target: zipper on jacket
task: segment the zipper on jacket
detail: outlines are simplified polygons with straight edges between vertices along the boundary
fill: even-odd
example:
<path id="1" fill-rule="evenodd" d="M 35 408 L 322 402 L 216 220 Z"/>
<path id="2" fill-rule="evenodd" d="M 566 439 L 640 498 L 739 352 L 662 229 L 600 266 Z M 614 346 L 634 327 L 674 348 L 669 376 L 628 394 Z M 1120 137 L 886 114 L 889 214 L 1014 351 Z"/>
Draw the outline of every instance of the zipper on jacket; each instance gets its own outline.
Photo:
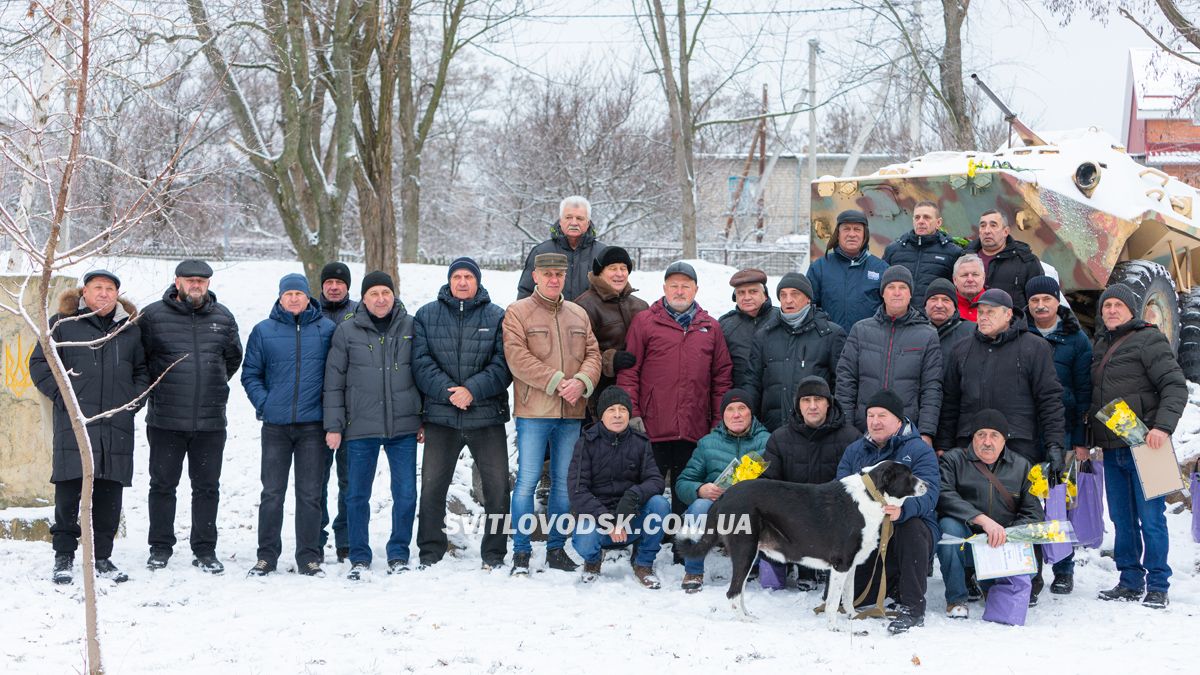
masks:
<path id="1" fill-rule="evenodd" d="M 201 384 L 200 380 L 202 365 L 200 359 L 198 337 L 196 327 L 196 314 L 193 310 L 191 314 L 192 324 L 193 352 L 192 357 L 195 361 L 194 396 L 193 403 L 192 426 L 192 431 L 196 431 L 198 426 L 199 407 L 201 394 Z"/>
<path id="2" fill-rule="evenodd" d="M 887 357 L 885 363 L 885 367 L 883 389 L 891 389 L 890 372 L 890 368 L 893 351 L 894 336 L 896 331 L 896 319 L 892 319 L 887 352 Z"/>
<path id="3" fill-rule="evenodd" d="M 564 373 L 564 379 L 566 378 L 565 367 L 565 353 L 561 333 L 561 328 L 558 317 L 558 310 L 564 300 L 560 297 L 558 305 L 557 303 L 552 311 L 555 324 L 555 330 L 559 343 L 560 365 L 560 371 Z M 565 418 L 566 410 L 566 404 L 565 399 L 559 396 L 560 406 L 560 418 Z"/>
<path id="4" fill-rule="evenodd" d="M 298 403 L 301 380 L 300 374 L 301 366 L 301 329 L 300 318 L 298 315 L 294 317 L 296 324 L 296 328 L 295 349 L 296 353 L 295 366 L 295 383 L 292 407 L 292 424 L 297 423 L 298 411 Z"/>
<path id="5" fill-rule="evenodd" d="M 455 374 L 456 377 L 461 377 L 463 372 L 462 362 L 461 360 L 463 345 L 463 338 L 465 314 L 465 302 L 460 299 L 459 304 L 458 329 L 458 347 L 456 354 L 457 370 Z M 456 412 L 460 429 L 462 427 L 464 411 L 454 406 L 453 406 Z"/>

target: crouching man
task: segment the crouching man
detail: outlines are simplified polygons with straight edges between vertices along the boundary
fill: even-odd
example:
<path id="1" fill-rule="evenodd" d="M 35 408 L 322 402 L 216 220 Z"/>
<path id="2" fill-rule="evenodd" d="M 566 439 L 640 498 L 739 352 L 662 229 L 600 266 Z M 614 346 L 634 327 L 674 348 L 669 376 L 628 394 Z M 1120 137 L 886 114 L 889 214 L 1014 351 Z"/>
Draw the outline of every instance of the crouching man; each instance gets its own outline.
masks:
<path id="1" fill-rule="evenodd" d="M 1007 451 L 1005 445 L 1009 429 L 1005 415 L 994 409 L 985 409 L 976 414 L 972 426 L 974 430 L 969 446 L 945 453 L 940 463 L 941 489 L 937 508 L 940 531 L 955 537 L 966 538 L 981 532 L 987 534 L 989 546 L 998 547 L 1006 542 L 1005 527 L 1043 521 L 1044 512 L 1039 500 L 1030 494 L 1029 472 L 1032 465 L 1019 453 Z M 968 619 L 968 593 L 965 569 L 970 557 L 970 546 L 937 546 L 937 553 L 945 586 L 946 616 L 953 619 Z"/>
<path id="2" fill-rule="evenodd" d="M 888 593 L 898 600 L 895 617 L 888 626 L 889 633 L 898 634 L 924 624 L 925 602 L 928 575 L 935 541 L 940 538 L 935 513 L 939 490 L 938 460 L 931 446 L 921 438 L 917 428 L 905 415 L 903 400 L 891 390 L 883 389 L 866 401 L 866 435 L 847 447 L 835 475 L 839 480 L 885 460 L 892 460 L 908 466 L 916 477 L 925 482 L 928 489 L 924 496 L 907 498 L 901 506 L 890 505 L 883 507 L 885 515 L 894 522 L 894 532 L 883 563 Z M 865 597 L 875 599 L 877 592 L 876 566 L 879 555 L 878 550 L 856 568 L 856 594 L 869 590 Z"/>
<path id="3" fill-rule="evenodd" d="M 649 437 L 629 427 L 632 403 L 628 393 L 614 385 L 604 390 L 598 399 L 597 412 L 601 420 L 584 431 L 575 447 L 568 474 L 571 506 L 579 517 L 581 525 L 574 534 L 574 547 L 584 560 L 582 582 L 591 583 L 601 573 L 602 549 L 633 545 L 631 561 L 636 578 L 645 588 L 658 589 L 662 585 L 654 573 L 654 564 L 663 539 L 663 520 L 670 512 L 670 503 L 663 495 L 665 484 L 655 461 Z M 599 519 L 607 515 L 616 519 L 612 528 L 601 527 Z M 583 524 L 592 519 L 594 527 Z"/>

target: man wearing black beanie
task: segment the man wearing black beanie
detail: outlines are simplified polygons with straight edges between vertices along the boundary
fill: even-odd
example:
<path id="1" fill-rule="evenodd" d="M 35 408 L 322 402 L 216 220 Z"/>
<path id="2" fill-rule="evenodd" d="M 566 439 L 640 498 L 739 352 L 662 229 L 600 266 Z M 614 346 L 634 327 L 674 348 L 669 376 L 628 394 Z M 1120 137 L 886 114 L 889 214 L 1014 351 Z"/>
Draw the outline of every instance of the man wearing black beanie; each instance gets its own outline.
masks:
<path id="1" fill-rule="evenodd" d="M 885 515 L 895 526 L 883 565 L 876 565 L 877 552 L 857 567 L 855 583 L 857 594 L 869 589 L 867 597 L 874 599 L 878 580 L 877 566 L 887 575 L 888 592 L 898 598 L 895 618 L 887 627 L 894 635 L 924 624 L 926 583 L 935 543 L 940 537 L 935 511 L 940 491 L 940 476 L 938 460 L 933 450 L 921 437 L 916 427 L 905 415 L 905 404 L 896 393 L 883 388 L 866 401 L 866 434 L 848 446 L 838 466 L 836 478 L 841 479 L 886 460 L 894 461 L 908 466 L 916 477 L 925 482 L 927 490 L 923 496 L 907 498 L 901 506 L 883 506 Z"/>
<path id="2" fill-rule="evenodd" d="M 329 538 L 330 517 L 328 504 L 329 496 L 329 482 L 335 460 L 338 491 L 336 516 L 331 520 L 338 563 L 344 561 L 350 553 L 346 522 L 346 498 L 348 491 L 348 464 L 345 445 L 336 450 L 330 450 L 326 458 L 321 498 L 322 512 L 320 545 L 323 550 Z M 349 290 L 352 280 L 351 272 L 345 263 L 335 261 L 325 265 L 321 273 L 321 291 L 319 302 L 322 314 L 336 325 L 353 317 L 358 303 L 350 299 Z"/>

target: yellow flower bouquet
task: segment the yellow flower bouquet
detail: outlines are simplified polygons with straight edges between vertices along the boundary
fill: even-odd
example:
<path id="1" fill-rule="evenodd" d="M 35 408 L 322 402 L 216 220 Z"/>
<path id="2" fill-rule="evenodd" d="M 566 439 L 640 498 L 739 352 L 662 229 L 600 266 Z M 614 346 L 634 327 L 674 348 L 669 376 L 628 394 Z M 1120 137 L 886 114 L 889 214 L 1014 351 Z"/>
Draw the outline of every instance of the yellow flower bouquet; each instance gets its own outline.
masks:
<path id="1" fill-rule="evenodd" d="M 1015 542 L 1037 544 L 1074 543 L 1078 541 L 1072 523 L 1068 520 L 1052 520 L 1043 522 L 1031 523 L 1006 528 L 1007 540 Z"/>
<path id="2" fill-rule="evenodd" d="M 728 489 L 733 485 L 744 480 L 751 480 L 760 476 L 765 470 L 769 464 L 759 452 L 749 452 L 739 458 L 733 459 L 714 483 L 722 489 Z"/>
<path id="3" fill-rule="evenodd" d="M 1096 417 L 1109 429 L 1128 443 L 1131 447 L 1143 444 L 1149 431 L 1145 425 L 1137 416 L 1123 398 L 1117 398 L 1096 412 Z"/>

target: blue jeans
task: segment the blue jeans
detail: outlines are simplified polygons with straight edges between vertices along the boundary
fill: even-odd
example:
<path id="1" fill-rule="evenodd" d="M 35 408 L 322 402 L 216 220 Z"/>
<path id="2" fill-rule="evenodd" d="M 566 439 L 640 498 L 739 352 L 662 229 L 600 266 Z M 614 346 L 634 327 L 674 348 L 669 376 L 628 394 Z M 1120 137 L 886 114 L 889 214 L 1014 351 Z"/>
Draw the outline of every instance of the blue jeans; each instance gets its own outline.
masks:
<path id="1" fill-rule="evenodd" d="M 655 495 L 649 499 L 631 523 L 632 532 L 623 544 L 614 544 L 611 536 L 601 533 L 599 526 L 587 532 L 580 532 L 578 528 L 573 536 L 573 548 L 589 564 L 600 560 L 602 547 L 623 547 L 634 543 L 638 544 L 637 553 L 633 564 L 643 567 L 652 567 L 662 544 L 664 533 L 662 521 L 671 511 L 670 501 L 660 495 Z M 652 522 L 648 529 L 646 521 L 651 514 L 656 514 L 656 522 Z"/>
<path id="2" fill-rule="evenodd" d="M 1111 519 L 1115 529 L 1114 559 L 1120 573 L 1119 586 L 1135 590 L 1168 591 L 1171 571 L 1167 561 L 1169 544 L 1165 515 L 1165 497 L 1145 500 L 1131 452 L 1127 447 L 1104 450 L 1105 490 Z"/>
<path id="3" fill-rule="evenodd" d="M 935 549 L 945 587 L 945 597 L 947 604 L 962 604 L 967 602 L 968 593 L 966 583 L 965 568 L 971 561 L 971 545 L 948 545 L 937 544 Z M 943 534 L 966 539 L 974 534 L 964 522 L 954 518 L 944 517 L 939 519 L 939 527 Z"/>
<path id="4" fill-rule="evenodd" d="M 569 466 L 580 432 L 581 420 L 553 418 L 517 418 L 515 422 L 518 452 L 518 470 L 511 501 L 511 517 L 514 530 L 513 553 L 531 553 L 529 524 L 534 514 L 534 494 L 542 473 L 542 469 L 549 445 L 551 484 L 548 507 L 550 530 L 547 543 L 547 550 L 563 549 L 570 533 L 559 527 L 559 516 L 570 513 L 569 497 L 566 485 Z"/>
<path id="5" fill-rule="evenodd" d="M 697 498 L 692 504 L 688 506 L 683 515 L 685 528 L 690 525 L 689 518 L 693 519 L 702 515 L 706 515 L 714 502 L 711 500 L 703 498 Z M 703 575 L 704 571 L 704 557 L 696 558 L 685 558 L 684 561 L 685 574 Z"/>
<path id="6" fill-rule="evenodd" d="M 351 561 L 371 563 L 372 557 L 368 530 L 369 518 L 369 504 L 381 445 L 388 459 L 391 483 L 392 513 L 391 534 L 386 546 L 387 560 L 408 560 L 416 505 L 416 434 L 409 434 L 390 438 L 369 438 L 347 441 L 348 474 L 347 517 Z"/>

